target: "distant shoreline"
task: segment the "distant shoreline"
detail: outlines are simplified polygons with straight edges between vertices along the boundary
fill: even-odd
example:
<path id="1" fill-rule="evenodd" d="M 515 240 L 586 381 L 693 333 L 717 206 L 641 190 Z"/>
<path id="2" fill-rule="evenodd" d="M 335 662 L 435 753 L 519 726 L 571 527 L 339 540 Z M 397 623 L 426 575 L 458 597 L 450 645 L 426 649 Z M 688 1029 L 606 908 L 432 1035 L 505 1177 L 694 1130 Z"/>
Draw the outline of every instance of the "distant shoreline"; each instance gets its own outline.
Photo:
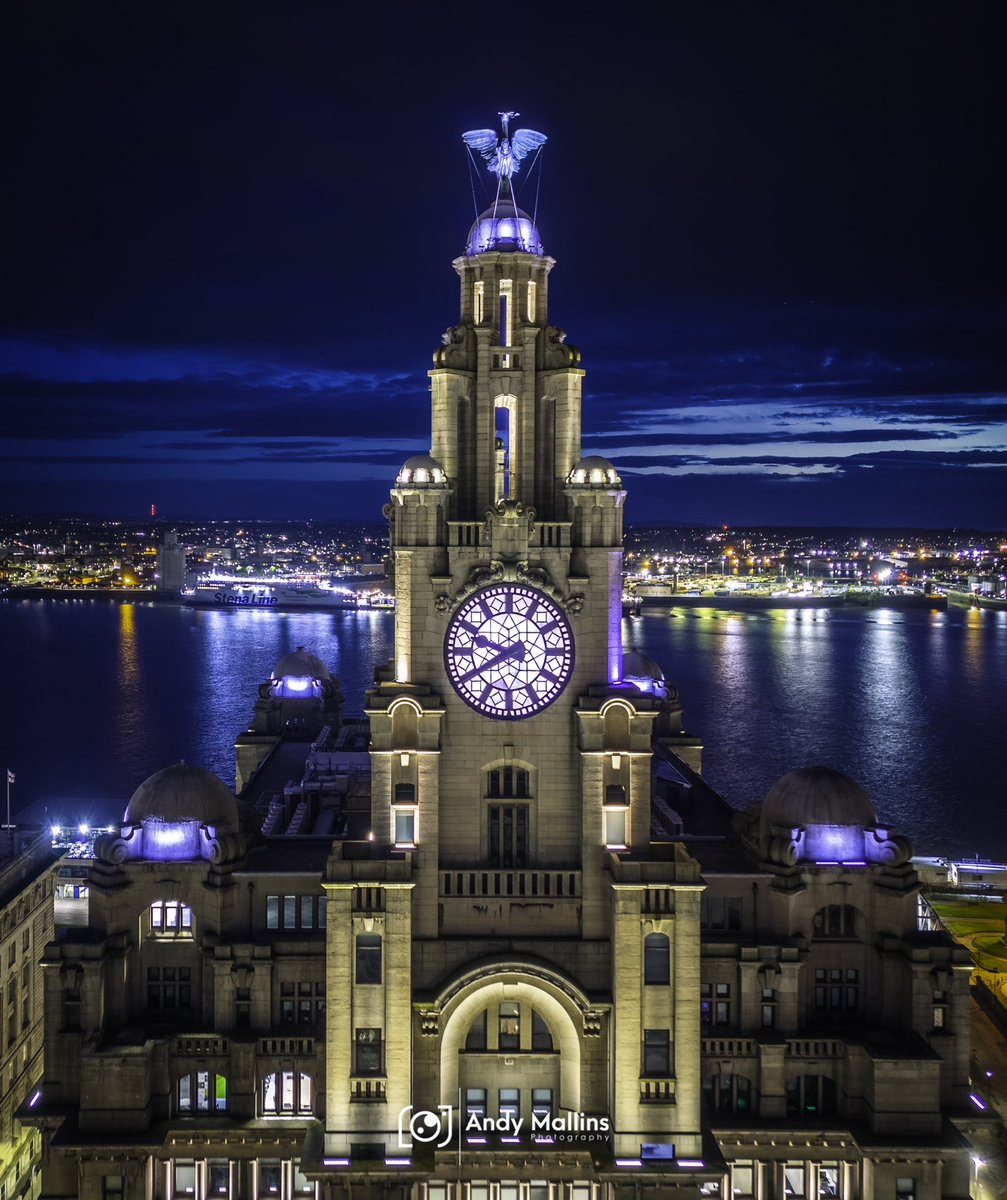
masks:
<path id="1" fill-rule="evenodd" d="M 777 596 L 755 595 L 744 592 L 736 592 L 726 596 L 672 593 L 666 596 L 639 596 L 625 601 L 624 606 L 629 610 L 650 610 L 682 607 L 736 610 L 850 608 L 854 609 L 881 608 L 947 611 L 949 598 L 945 595 L 868 594 L 858 593 L 835 596 Z"/>

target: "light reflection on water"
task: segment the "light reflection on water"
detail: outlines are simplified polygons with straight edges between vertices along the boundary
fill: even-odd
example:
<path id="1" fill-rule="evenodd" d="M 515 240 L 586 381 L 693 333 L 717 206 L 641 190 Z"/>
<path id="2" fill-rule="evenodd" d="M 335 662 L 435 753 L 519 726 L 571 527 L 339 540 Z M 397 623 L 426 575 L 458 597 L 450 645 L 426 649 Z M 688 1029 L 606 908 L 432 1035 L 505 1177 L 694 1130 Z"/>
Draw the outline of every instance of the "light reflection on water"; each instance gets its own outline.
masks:
<path id="1" fill-rule="evenodd" d="M 881 815 L 912 836 L 920 850 L 1007 855 L 1007 824 L 998 818 L 1004 799 L 999 753 L 1007 718 L 1007 613 L 954 610 L 942 615 L 923 611 L 773 610 L 739 614 L 703 609 L 681 609 L 624 622 L 625 643 L 655 658 L 682 693 L 687 729 L 705 741 L 705 774 L 738 807 L 762 797 L 777 778 L 797 765 L 835 764 L 867 787 Z M 391 656 L 392 616 L 380 612 L 284 613 L 188 609 L 180 606 L 79 599 L 0 602 L 0 642 L 5 648 L 8 684 L 0 699 L 0 753 L 17 775 L 14 809 L 44 796 L 65 817 L 105 821 L 119 816 L 133 790 L 150 772 L 181 758 L 207 766 L 232 782 L 234 736 L 250 722 L 258 688 L 282 655 L 302 644 L 325 661 L 341 681 L 348 713 L 359 714 L 374 668 Z"/>

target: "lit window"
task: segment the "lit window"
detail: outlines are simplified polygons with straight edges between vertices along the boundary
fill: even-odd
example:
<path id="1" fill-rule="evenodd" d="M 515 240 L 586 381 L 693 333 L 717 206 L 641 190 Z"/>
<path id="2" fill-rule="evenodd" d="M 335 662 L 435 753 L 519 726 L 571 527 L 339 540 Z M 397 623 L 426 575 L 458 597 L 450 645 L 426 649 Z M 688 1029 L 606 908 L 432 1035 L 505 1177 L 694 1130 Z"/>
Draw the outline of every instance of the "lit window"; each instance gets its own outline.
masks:
<path id="1" fill-rule="evenodd" d="M 396 846 L 414 846 L 416 842 L 417 809 L 413 808 L 396 808 L 394 812 L 394 837 Z"/>
<path id="2" fill-rule="evenodd" d="M 262 1099 L 262 1112 L 264 1116 L 277 1116 L 306 1115 L 312 1113 L 312 1096 L 313 1090 L 311 1077 L 307 1074 L 291 1071 L 282 1071 L 268 1074 L 263 1077 L 261 1093 Z"/>
<path id="3" fill-rule="evenodd" d="M 174 1166 L 173 1176 L 174 1196 L 178 1198 L 190 1197 L 195 1194 L 196 1174 L 195 1161 L 177 1161 Z"/>
<path id="4" fill-rule="evenodd" d="M 192 912 L 188 906 L 177 901 L 157 901 L 152 904 L 149 911 L 151 932 L 160 937 L 191 936 L 192 928 Z"/>
<path id="5" fill-rule="evenodd" d="M 225 1076 L 207 1071 L 199 1071 L 179 1077 L 176 1088 L 177 1113 L 188 1115 L 198 1115 L 227 1111 L 227 1082 Z"/>
<path id="6" fill-rule="evenodd" d="M 788 1165 L 784 1167 L 784 1195 L 788 1197 L 806 1197 L 806 1166 L 802 1165 Z"/>
<path id="7" fill-rule="evenodd" d="M 627 810 L 623 808 L 605 808 L 604 813 L 604 836 L 606 846 L 610 848 L 625 848 L 627 844 Z"/>
<path id="8" fill-rule="evenodd" d="M 818 1200 L 829 1200 L 840 1196 L 840 1168 L 838 1162 L 831 1163 L 821 1163 L 818 1168 L 818 1179 L 817 1194 Z"/>

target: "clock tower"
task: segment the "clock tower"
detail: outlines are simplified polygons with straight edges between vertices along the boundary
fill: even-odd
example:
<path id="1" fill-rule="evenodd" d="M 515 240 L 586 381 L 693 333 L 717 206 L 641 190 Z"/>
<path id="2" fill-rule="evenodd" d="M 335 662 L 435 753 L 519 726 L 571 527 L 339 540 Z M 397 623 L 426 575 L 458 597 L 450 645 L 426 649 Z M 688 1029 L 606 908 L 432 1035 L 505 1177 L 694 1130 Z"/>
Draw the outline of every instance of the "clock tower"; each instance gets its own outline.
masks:
<path id="1" fill-rule="evenodd" d="M 523 1151 L 554 1162 L 557 1143 L 592 1162 L 639 1155 L 644 1144 L 685 1160 L 700 1152 L 698 866 L 676 842 L 652 845 L 652 778 L 662 743 L 698 767 L 699 746 L 681 734 L 680 712 L 655 679 L 623 679 L 621 576 L 623 485 L 611 462 L 581 455 L 581 356 L 550 318 L 549 290 L 552 267 L 534 220 L 517 206 L 512 185 L 518 162 L 546 139 L 527 129 L 508 134 L 506 113 L 502 140 L 490 130 L 465 135 L 498 176 L 494 203 L 474 221 L 455 268 L 460 284 L 459 320 L 444 332 L 431 369 L 431 452 L 408 459 L 397 475 L 388 507 L 396 602 L 394 657 L 366 698 L 371 734 L 371 841 L 364 857 L 337 843 L 329 868 L 328 994 L 348 1001 L 329 1005 L 326 1155 L 356 1157 L 368 1145 L 435 1171 L 438 1151 L 424 1127 L 400 1137 L 401 1112 L 450 1114 L 453 1154 L 492 1153 L 509 1123 L 546 1130 Z M 359 970 L 361 945 L 380 945 L 379 983 Z M 595 1136 L 571 1143 L 555 1130 L 585 1121 Z"/>

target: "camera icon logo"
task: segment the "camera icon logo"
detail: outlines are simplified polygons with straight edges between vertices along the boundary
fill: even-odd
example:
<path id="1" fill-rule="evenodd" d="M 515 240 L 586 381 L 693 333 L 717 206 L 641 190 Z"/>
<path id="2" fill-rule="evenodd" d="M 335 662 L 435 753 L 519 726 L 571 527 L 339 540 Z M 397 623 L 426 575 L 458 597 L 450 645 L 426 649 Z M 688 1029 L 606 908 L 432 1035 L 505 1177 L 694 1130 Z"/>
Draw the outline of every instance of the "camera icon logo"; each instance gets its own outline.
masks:
<path id="1" fill-rule="evenodd" d="M 453 1117 L 451 1105 L 439 1105 L 436 1110 L 424 1109 L 417 1109 L 410 1105 L 400 1110 L 398 1121 L 398 1143 L 400 1148 L 407 1148 L 413 1143 L 432 1145 L 443 1149 L 451 1142 L 453 1134 Z"/>

